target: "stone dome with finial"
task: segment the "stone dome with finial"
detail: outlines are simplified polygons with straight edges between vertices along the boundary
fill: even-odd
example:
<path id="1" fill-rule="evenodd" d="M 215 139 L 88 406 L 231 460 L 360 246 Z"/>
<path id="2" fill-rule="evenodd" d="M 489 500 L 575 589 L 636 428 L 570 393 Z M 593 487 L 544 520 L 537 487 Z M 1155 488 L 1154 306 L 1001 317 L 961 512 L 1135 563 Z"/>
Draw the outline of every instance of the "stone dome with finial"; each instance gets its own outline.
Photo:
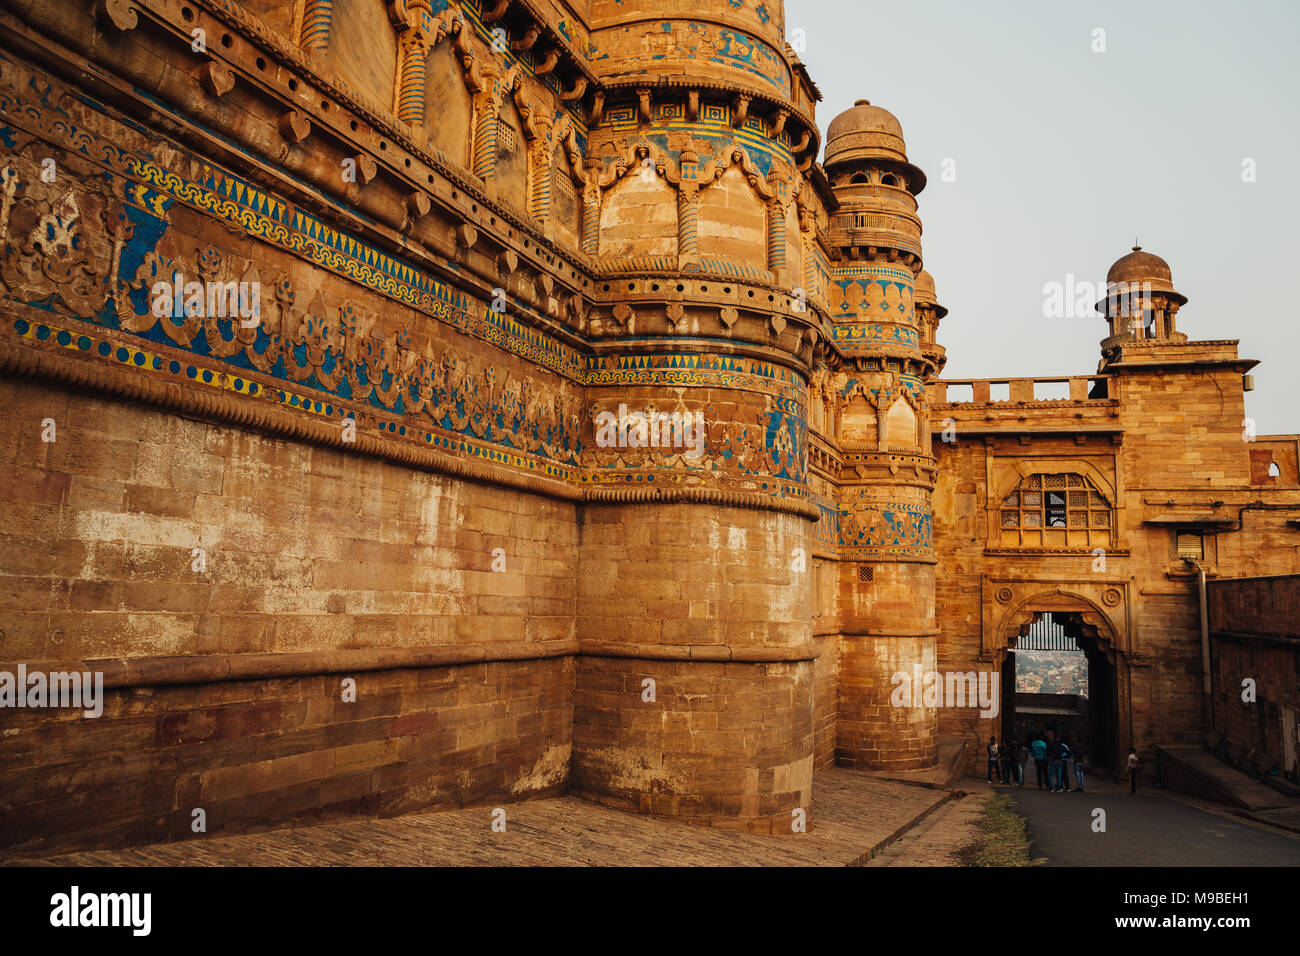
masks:
<path id="1" fill-rule="evenodd" d="M 1186 298 L 1176 291 L 1173 285 L 1171 269 L 1163 258 L 1143 250 L 1140 245 L 1133 245 L 1131 252 L 1117 260 L 1110 268 L 1107 274 L 1107 283 L 1111 285 L 1135 285 L 1148 287 L 1151 291 L 1167 293 L 1170 297 L 1186 302 Z"/>
<path id="2" fill-rule="evenodd" d="M 909 184 L 913 193 L 919 193 L 925 184 L 925 176 L 920 170 L 909 164 L 901 125 L 894 114 L 861 98 L 853 107 L 837 115 L 828 126 L 823 166 L 829 167 L 843 163 L 895 164 L 910 171 Z"/>

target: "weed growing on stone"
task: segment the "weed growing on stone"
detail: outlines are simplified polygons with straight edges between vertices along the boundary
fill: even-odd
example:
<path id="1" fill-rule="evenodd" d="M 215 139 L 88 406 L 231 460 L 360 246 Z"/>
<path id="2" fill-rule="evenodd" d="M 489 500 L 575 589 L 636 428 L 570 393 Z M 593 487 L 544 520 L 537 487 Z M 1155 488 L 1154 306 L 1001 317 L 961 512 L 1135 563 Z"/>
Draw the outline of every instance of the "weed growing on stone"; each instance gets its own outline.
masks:
<path id="1" fill-rule="evenodd" d="M 1005 795 L 996 793 L 991 796 L 979 821 L 982 838 L 962 853 L 962 865 L 976 867 L 1018 867 L 1042 864 L 1043 859 L 1031 860 L 1025 822 Z"/>

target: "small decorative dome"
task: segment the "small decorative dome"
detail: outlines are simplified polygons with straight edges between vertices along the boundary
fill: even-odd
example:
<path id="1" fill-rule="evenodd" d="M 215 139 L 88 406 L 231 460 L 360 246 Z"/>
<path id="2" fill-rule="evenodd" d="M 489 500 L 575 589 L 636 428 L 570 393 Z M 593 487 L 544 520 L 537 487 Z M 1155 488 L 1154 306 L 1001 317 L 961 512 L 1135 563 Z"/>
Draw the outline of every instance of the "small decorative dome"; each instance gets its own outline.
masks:
<path id="1" fill-rule="evenodd" d="M 1173 286 L 1171 269 L 1163 258 L 1142 250 L 1139 245 L 1135 245 L 1130 253 L 1122 257 L 1111 266 L 1107 274 L 1107 285 L 1145 285 L 1153 291 L 1166 293 L 1184 302 L 1187 300 L 1177 292 Z"/>
<path id="2" fill-rule="evenodd" d="M 835 117 L 828 126 L 825 156 L 826 166 L 833 162 L 860 159 L 883 159 L 903 163 L 907 162 L 906 149 L 901 125 L 891 113 L 863 99 L 857 101 L 853 107 Z"/>
<path id="3" fill-rule="evenodd" d="M 933 278 L 928 272 L 923 269 L 917 274 L 914 284 L 914 301 L 918 304 L 933 307 L 941 320 L 949 311 L 938 303 L 936 290 Z"/>
<path id="4" fill-rule="evenodd" d="M 914 291 L 916 300 L 932 304 L 937 302 L 936 290 L 933 278 L 926 270 L 922 269 L 917 275 L 914 284 Z"/>

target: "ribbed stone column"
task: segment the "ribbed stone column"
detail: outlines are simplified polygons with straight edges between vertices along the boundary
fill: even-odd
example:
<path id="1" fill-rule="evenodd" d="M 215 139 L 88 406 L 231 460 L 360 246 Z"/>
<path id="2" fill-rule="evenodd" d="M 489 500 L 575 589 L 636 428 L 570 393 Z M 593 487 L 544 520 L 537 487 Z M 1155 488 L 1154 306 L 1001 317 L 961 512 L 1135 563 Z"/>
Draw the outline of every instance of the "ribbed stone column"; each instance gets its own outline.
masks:
<path id="1" fill-rule="evenodd" d="M 490 178 L 495 170 L 497 150 L 497 113 L 495 107 L 482 109 L 479 113 L 475 128 L 474 147 L 472 171 L 474 175 L 485 181 Z"/>
<path id="2" fill-rule="evenodd" d="M 303 49 L 310 52 L 322 52 L 328 47 L 330 35 L 332 15 L 331 6 L 332 0 L 307 0 L 304 10 L 300 44 Z"/>

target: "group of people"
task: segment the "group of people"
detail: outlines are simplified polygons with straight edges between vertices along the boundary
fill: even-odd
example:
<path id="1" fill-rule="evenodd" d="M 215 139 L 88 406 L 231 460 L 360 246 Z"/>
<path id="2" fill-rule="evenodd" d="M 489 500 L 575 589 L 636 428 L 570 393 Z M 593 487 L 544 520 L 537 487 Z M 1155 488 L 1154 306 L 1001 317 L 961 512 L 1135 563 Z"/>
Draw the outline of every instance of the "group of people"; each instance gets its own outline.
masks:
<path id="1" fill-rule="evenodd" d="M 990 737 L 988 747 L 988 781 L 1024 787 L 1026 766 L 1031 758 L 1034 762 L 1038 789 L 1058 792 L 1083 791 L 1085 770 L 1087 759 L 1086 748 L 1080 741 L 1072 745 L 1063 737 L 1059 739 L 1054 731 L 1048 730 L 1044 735 L 1032 730 L 1022 739 L 1011 738 L 999 744 L 994 736 Z"/>
<path id="2" fill-rule="evenodd" d="M 1062 736 L 1059 740 L 1055 731 L 1047 730 L 1044 734 L 1032 729 L 1021 739 L 1012 738 L 999 744 L 994 736 L 990 736 L 987 748 L 988 762 L 988 781 L 1024 787 L 1026 766 L 1031 758 L 1034 762 L 1038 789 L 1057 792 L 1084 791 L 1084 779 L 1087 762 L 1087 748 L 1084 742 L 1076 742 L 1073 746 Z M 1124 768 L 1130 780 L 1130 793 L 1136 794 L 1141 760 L 1131 746 Z"/>

